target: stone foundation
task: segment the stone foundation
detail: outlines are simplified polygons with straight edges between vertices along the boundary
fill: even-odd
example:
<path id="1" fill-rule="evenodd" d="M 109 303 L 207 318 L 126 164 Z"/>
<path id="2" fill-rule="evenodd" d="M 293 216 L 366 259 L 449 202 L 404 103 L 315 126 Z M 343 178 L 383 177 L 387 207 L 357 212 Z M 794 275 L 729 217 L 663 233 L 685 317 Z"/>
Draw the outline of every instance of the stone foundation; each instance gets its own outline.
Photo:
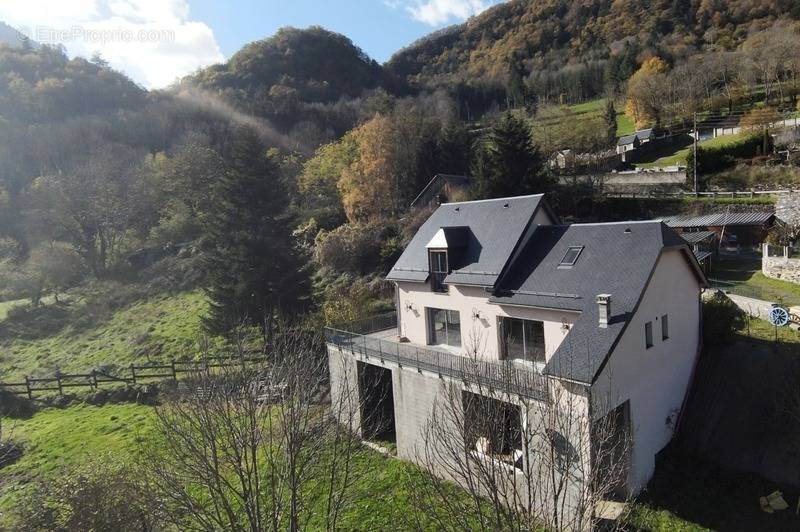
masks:
<path id="1" fill-rule="evenodd" d="M 762 271 L 764 275 L 771 278 L 778 279 L 795 283 L 800 284 L 800 259 L 793 258 L 789 259 L 780 257 L 764 257 L 762 260 Z"/>

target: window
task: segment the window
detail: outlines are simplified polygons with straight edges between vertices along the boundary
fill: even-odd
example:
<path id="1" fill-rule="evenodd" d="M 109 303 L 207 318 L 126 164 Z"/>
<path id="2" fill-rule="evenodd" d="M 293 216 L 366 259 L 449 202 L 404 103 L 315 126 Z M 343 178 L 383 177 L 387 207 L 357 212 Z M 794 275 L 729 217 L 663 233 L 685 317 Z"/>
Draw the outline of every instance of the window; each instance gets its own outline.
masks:
<path id="1" fill-rule="evenodd" d="M 460 319 L 459 312 L 450 310 L 436 309 L 428 309 L 429 321 L 429 340 L 432 345 L 446 345 L 456 347 L 461 347 Z"/>
<path id="2" fill-rule="evenodd" d="M 646 348 L 650 348 L 654 346 L 653 339 L 653 333 L 652 322 L 647 322 L 645 325 L 645 332 Z"/>
<path id="3" fill-rule="evenodd" d="M 431 282 L 432 290 L 436 292 L 446 292 L 447 288 L 444 284 L 444 279 L 449 272 L 448 257 L 446 251 L 430 251 L 429 255 Z"/>
<path id="4" fill-rule="evenodd" d="M 510 318 L 502 318 L 501 325 L 501 332 L 503 336 L 503 346 L 505 358 L 541 363 L 545 363 L 545 347 L 543 322 Z"/>
<path id="5" fill-rule="evenodd" d="M 576 262 L 584 246 L 570 246 L 559 264 L 559 267 L 568 267 L 573 266 Z"/>
<path id="6" fill-rule="evenodd" d="M 661 318 L 661 326 L 662 340 L 667 340 L 669 337 L 668 319 L 668 315 L 664 314 Z"/>

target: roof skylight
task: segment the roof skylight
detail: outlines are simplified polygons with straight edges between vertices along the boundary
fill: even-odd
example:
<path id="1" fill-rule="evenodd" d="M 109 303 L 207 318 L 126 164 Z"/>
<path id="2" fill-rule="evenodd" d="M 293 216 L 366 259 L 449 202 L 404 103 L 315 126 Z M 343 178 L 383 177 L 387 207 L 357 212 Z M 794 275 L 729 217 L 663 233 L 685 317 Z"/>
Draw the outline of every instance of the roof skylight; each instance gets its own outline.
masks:
<path id="1" fill-rule="evenodd" d="M 583 246 L 570 246 L 567 250 L 564 256 L 559 264 L 559 267 L 570 267 L 574 265 L 577 261 L 583 249 Z"/>

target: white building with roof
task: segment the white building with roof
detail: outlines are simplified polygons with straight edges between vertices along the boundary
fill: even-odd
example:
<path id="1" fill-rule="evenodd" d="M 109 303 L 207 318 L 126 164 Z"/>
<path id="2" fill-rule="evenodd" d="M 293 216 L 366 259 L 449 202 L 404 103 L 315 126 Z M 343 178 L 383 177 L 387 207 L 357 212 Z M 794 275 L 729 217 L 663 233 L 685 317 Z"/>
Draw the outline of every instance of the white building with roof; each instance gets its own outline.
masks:
<path id="1" fill-rule="evenodd" d="M 386 278 L 396 285 L 396 313 L 376 319 L 327 329 L 333 396 L 343 396 L 348 385 L 341 376 L 349 372 L 359 376 L 359 394 L 363 392 L 364 374 L 378 375 L 386 399 L 378 406 L 361 404 L 360 416 L 367 417 L 371 408 L 380 408 L 388 421 L 384 436 L 395 439 L 399 457 L 429 466 L 420 457 L 426 444 L 426 427 L 440 418 L 435 414 L 448 384 L 464 390 L 464 412 L 469 411 L 467 398 L 490 382 L 488 395 L 505 403 L 513 413 L 510 434 L 524 434 L 548 404 L 560 405 L 565 399 L 583 415 L 580 424 L 588 435 L 603 422 L 613 418 L 615 437 L 629 442 L 624 453 L 614 458 L 615 466 L 623 463 L 625 473 L 614 486 L 618 494 L 635 494 L 646 486 L 654 471 L 656 454 L 666 446 L 675 431 L 690 385 L 701 342 L 701 290 L 707 282 L 689 245 L 661 221 L 562 225 L 542 195 L 521 197 L 443 204 L 424 222 Z M 498 436 L 486 433 L 477 443 L 483 459 L 495 459 L 509 463 L 509 476 L 519 475 L 557 440 L 579 450 L 571 467 L 596 472 L 609 464 L 598 463 L 594 441 L 579 441 L 579 432 L 549 430 L 549 441 L 518 441 L 493 454 L 485 447 Z M 355 422 L 354 427 L 369 438 L 369 431 Z"/>

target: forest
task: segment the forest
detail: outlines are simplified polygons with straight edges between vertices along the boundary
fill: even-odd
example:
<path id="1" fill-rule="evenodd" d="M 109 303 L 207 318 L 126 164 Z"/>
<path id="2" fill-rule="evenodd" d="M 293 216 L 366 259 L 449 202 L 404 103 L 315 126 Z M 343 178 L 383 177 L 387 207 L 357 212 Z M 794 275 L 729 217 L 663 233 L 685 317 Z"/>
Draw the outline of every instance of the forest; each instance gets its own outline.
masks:
<path id="1" fill-rule="evenodd" d="M 319 27 L 281 29 L 274 36 L 248 44 L 226 62 L 194 73 L 165 90 L 145 91 L 98 57 L 69 59 L 60 48 L 27 44 L 0 48 L 0 222 L 0 273 L 3 300 L 28 298 L 35 309 L 43 299 L 89 281 L 152 278 L 152 268 L 162 268 L 163 288 L 205 287 L 213 302 L 208 330 L 222 334 L 245 316 L 259 323 L 268 314 L 307 312 L 325 322 L 357 317 L 387 294 L 381 277 L 426 214 L 407 210 L 411 201 L 436 172 L 473 176 L 469 198 L 549 192 L 558 206 L 560 190 L 543 163 L 554 150 L 568 148 L 581 152 L 600 152 L 614 146 L 621 117 L 638 127 L 685 125 L 694 113 L 737 116 L 756 127 L 797 109 L 800 31 L 794 11 L 780 2 L 704 2 L 582 2 L 506 3 L 400 51 L 384 66 L 374 61 L 345 37 Z M 583 116 L 562 103 L 587 101 L 603 95 L 605 111 Z M 625 21 L 641 18 L 645 21 L 633 27 Z"/>

